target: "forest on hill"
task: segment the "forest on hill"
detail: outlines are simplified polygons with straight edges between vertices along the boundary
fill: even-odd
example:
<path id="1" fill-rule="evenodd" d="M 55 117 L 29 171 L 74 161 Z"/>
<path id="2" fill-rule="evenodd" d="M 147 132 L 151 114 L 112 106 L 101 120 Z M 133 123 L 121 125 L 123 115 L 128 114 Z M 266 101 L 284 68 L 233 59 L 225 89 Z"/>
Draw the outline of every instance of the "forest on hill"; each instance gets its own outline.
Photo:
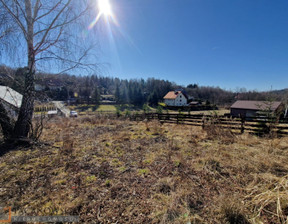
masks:
<path id="1" fill-rule="evenodd" d="M 287 103 L 288 95 L 288 89 L 263 92 L 253 91 L 246 91 L 245 87 L 236 91 L 226 90 L 219 87 L 203 86 L 196 85 L 197 81 L 191 84 L 187 83 L 187 86 L 182 86 L 170 81 L 151 78 L 145 80 L 140 78 L 134 79 L 121 79 L 113 77 L 106 77 L 98 75 L 80 75 L 78 76 L 66 74 L 55 74 L 38 72 L 36 75 L 36 84 L 43 87 L 41 94 L 37 94 L 39 100 L 47 99 L 58 100 L 67 100 L 72 98 L 76 98 L 78 103 L 82 103 L 95 104 L 99 103 L 100 96 L 109 96 L 119 104 L 132 104 L 136 106 L 140 106 L 146 103 L 150 105 L 156 105 L 163 100 L 163 98 L 168 91 L 179 89 L 184 90 L 191 100 L 204 102 L 215 105 L 222 106 L 228 106 L 237 100 L 275 100 Z M 23 74 L 26 70 L 23 68 L 14 69 L 1 64 L 0 69 L 0 85 L 6 85 L 21 93 L 23 92 L 23 88 L 24 78 Z"/>

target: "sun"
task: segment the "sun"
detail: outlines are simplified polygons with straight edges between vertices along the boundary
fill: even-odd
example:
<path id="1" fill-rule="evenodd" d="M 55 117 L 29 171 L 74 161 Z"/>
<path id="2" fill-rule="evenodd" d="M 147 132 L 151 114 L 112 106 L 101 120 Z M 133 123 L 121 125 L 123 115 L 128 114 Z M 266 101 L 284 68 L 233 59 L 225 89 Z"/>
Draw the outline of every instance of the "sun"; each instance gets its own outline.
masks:
<path id="1" fill-rule="evenodd" d="M 88 30 L 90 30 L 95 26 L 102 16 L 106 17 L 105 18 L 105 21 L 109 23 L 110 19 L 117 25 L 118 25 L 117 21 L 114 14 L 113 14 L 109 0 L 96 0 L 95 3 L 97 2 L 98 3 L 98 7 L 95 5 L 97 7 L 97 11 L 99 11 L 97 15 L 89 25 L 88 28 Z"/>
<path id="2" fill-rule="evenodd" d="M 100 15 L 101 14 L 105 16 L 112 16 L 112 12 L 111 7 L 109 0 L 98 0 L 98 6 L 100 11 Z"/>

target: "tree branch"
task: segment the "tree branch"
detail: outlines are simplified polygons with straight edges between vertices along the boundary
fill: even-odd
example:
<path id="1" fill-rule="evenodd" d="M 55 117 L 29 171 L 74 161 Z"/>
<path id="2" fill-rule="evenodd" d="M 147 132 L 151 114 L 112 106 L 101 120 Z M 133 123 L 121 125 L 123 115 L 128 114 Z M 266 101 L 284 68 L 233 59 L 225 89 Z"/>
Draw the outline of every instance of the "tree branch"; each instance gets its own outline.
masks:
<path id="1" fill-rule="evenodd" d="M 28 20 L 25 13 L 23 9 L 19 3 L 18 0 L 14 0 L 14 1 L 18 7 L 16 8 L 20 8 L 20 10 L 22 13 L 27 23 L 28 23 Z"/>
<path id="2" fill-rule="evenodd" d="M 82 61 L 88 54 L 88 52 L 92 49 L 90 48 L 91 49 L 86 49 L 82 55 L 77 61 L 75 60 L 70 60 L 66 58 L 61 57 L 53 52 L 51 51 L 49 51 L 47 52 L 53 56 L 42 57 L 38 59 L 37 60 L 37 61 L 41 60 L 45 60 L 49 59 L 50 60 L 54 60 L 65 61 L 65 62 L 73 64 L 73 65 L 66 69 L 62 70 L 59 74 L 64 73 L 70 70 L 80 67 L 87 67 L 92 70 L 96 70 L 95 69 L 97 66 L 97 64 L 93 63 L 83 63 Z"/>
<path id="3" fill-rule="evenodd" d="M 68 6 L 71 2 L 71 0 L 69 0 L 58 13 L 54 18 L 50 24 L 42 38 L 42 39 L 38 44 L 38 45 L 35 50 L 36 53 L 45 41 L 48 34 L 51 29 L 52 28 L 59 17 Z"/>
<path id="4" fill-rule="evenodd" d="M 85 14 L 85 13 L 88 9 L 88 6 L 86 9 L 81 12 L 78 16 L 76 16 L 68 21 L 66 20 L 64 20 L 66 21 L 60 24 L 58 24 L 50 28 L 49 26 L 47 29 L 44 29 L 34 33 L 34 36 L 36 36 L 43 32 L 47 32 L 48 30 L 48 33 L 50 29 L 50 31 L 52 30 L 66 25 L 71 23 L 75 21 Z M 39 42 L 38 44 L 35 46 L 38 46 Z"/>
<path id="5" fill-rule="evenodd" d="M 36 20 L 37 15 L 38 16 L 39 9 L 40 9 L 42 5 L 40 1 L 41 0 L 37 0 L 37 2 L 35 3 L 33 15 L 33 24 Z"/>
<path id="6" fill-rule="evenodd" d="M 53 41 L 51 42 L 53 43 L 50 43 L 45 47 L 39 50 L 37 53 L 40 53 L 46 50 L 47 50 L 52 46 L 56 44 L 59 40 L 61 36 L 63 31 L 63 27 L 61 27 L 61 29 L 58 34 L 57 38 Z"/>
<path id="7" fill-rule="evenodd" d="M 62 1 L 60 1 L 56 4 L 55 5 L 55 6 L 51 8 L 48 12 L 41 15 L 42 16 L 36 17 L 34 19 L 34 21 L 37 21 L 44 17 L 48 15 L 55 10 Z M 37 13 L 38 15 L 38 10 Z"/>
<path id="8" fill-rule="evenodd" d="M 0 0 L 0 1 L 4 7 L 8 12 L 14 19 L 21 29 L 23 33 L 26 40 L 27 40 L 27 33 L 24 26 L 20 20 L 19 17 L 16 16 L 7 5 L 4 1 L 5 0 Z"/>

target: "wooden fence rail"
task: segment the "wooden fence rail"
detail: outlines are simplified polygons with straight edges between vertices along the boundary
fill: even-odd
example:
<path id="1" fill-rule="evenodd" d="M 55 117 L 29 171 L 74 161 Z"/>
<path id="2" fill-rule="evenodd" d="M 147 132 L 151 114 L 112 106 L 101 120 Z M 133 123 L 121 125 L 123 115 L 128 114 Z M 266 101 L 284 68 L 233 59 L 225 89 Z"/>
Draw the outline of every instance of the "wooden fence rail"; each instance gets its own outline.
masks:
<path id="1" fill-rule="evenodd" d="M 216 125 L 219 127 L 236 131 L 240 133 L 248 132 L 251 133 L 263 134 L 269 132 L 273 132 L 279 135 L 288 135 L 288 120 L 284 119 L 276 121 L 272 119 L 255 117 L 247 119 L 242 118 L 235 118 L 224 116 L 218 116 L 198 114 L 169 114 L 146 113 L 142 114 L 134 114 L 130 116 L 130 119 L 136 121 L 148 120 L 152 120 L 156 119 L 163 123 L 171 123 L 187 125 L 202 126 L 203 128 L 208 127 L 212 125 Z"/>

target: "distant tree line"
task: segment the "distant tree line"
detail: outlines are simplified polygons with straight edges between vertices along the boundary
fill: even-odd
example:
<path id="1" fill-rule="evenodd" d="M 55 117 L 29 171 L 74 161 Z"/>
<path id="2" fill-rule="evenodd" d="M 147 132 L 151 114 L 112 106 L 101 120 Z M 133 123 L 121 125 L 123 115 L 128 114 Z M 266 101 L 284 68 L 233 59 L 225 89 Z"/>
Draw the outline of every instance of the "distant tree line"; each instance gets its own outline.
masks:
<path id="1" fill-rule="evenodd" d="M 153 105 L 157 105 L 159 101 L 161 101 L 167 92 L 173 90 L 175 86 L 171 81 L 150 78 L 146 80 L 142 79 L 136 79 L 124 80 L 117 78 L 105 77 L 96 75 L 84 76 L 79 75 L 79 76 L 64 74 L 60 74 L 36 73 L 36 83 L 45 87 L 41 92 L 47 97 L 54 100 L 63 100 L 74 99 L 79 103 L 98 104 L 102 95 L 112 95 L 117 104 L 132 104 L 136 106 L 141 106 L 146 103 Z M 23 68 L 13 69 L 4 66 L 0 66 L 0 85 L 5 85 L 9 86 L 20 93 L 23 93 L 24 80 L 21 75 Z M 37 97 L 43 96 L 43 94 L 37 94 Z"/>
<path id="2" fill-rule="evenodd" d="M 55 100 L 61 100 L 65 101 L 72 98 L 76 103 L 99 104 L 102 95 L 111 95 L 114 100 L 118 104 L 132 104 L 136 106 L 141 106 L 147 104 L 154 106 L 161 102 L 168 91 L 177 90 L 179 89 L 184 90 L 191 100 L 204 102 L 207 104 L 222 106 L 229 106 L 237 100 L 263 100 L 272 99 L 286 102 L 288 98 L 288 89 L 267 92 L 247 91 L 243 88 L 238 91 L 230 91 L 222 89 L 218 87 L 199 86 L 198 84 L 189 84 L 185 87 L 169 81 L 152 78 L 145 79 L 130 79 L 130 80 L 96 75 L 84 76 L 79 76 L 64 74 L 36 73 L 36 83 L 44 85 L 46 80 L 57 84 L 60 88 L 54 88 L 47 86 L 36 96 L 42 101 L 44 97 Z M 22 74 L 24 68 L 13 69 L 2 65 L 0 68 L 0 85 L 7 85 L 19 92 L 23 93 L 24 80 Z"/>

